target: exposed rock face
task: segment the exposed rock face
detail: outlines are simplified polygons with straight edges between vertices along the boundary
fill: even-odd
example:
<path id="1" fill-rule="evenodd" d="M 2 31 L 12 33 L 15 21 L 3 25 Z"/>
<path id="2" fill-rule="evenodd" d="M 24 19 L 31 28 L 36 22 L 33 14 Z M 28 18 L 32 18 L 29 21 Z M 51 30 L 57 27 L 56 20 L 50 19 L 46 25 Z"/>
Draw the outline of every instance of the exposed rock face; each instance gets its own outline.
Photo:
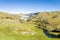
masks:
<path id="1" fill-rule="evenodd" d="M 29 16 L 27 15 L 21 15 L 21 20 L 27 20 Z"/>

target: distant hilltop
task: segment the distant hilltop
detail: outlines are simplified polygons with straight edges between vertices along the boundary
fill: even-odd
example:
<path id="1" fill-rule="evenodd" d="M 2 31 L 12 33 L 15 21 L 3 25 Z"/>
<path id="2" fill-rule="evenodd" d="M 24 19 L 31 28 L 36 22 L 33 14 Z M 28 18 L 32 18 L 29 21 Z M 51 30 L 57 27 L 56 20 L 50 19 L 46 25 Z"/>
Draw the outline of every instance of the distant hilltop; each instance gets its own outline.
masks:
<path id="1" fill-rule="evenodd" d="M 12 14 L 5 12 L 0 12 L 0 18 L 3 19 L 7 18 L 12 19 L 19 20 L 23 19 L 21 20 L 29 20 L 32 16 L 34 18 L 38 15 L 42 13 L 60 13 L 60 11 L 53 11 L 51 12 L 39 12 L 33 13 L 23 14 L 25 13 L 17 14 Z"/>

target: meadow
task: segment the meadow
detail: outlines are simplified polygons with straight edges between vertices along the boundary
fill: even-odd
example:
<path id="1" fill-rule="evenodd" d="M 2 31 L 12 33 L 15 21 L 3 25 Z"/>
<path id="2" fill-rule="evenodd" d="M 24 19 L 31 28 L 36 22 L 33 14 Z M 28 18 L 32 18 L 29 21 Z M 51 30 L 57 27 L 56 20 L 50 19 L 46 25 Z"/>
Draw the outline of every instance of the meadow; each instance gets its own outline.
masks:
<path id="1" fill-rule="evenodd" d="M 60 40 L 60 38 L 49 38 L 48 36 L 45 35 L 45 33 L 43 32 L 43 30 L 37 27 L 37 25 L 31 22 L 23 22 L 23 23 L 20 23 L 20 21 L 17 21 L 17 20 L 12 19 L 12 18 L 15 18 L 11 16 L 11 18 L 10 17 L 6 18 L 6 16 L 4 16 L 2 14 L 0 15 L 0 40 Z M 5 14 L 5 15 L 7 15 Z"/>
<path id="2" fill-rule="evenodd" d="M 0 25 L 0 40 L 60 40 L 59 38 L 48 38 L 44 33 L 42 29 L 37 28 L 35 24 L 25 23 L 18 23 L 20 24 L 16 23 L 12 23 L 11 25 L 11 22 L 7 21 L 9 23 L 4 23 L 6 24 L 2 23 Z M 2 19 L 1 23 L 3 21 Z"/>

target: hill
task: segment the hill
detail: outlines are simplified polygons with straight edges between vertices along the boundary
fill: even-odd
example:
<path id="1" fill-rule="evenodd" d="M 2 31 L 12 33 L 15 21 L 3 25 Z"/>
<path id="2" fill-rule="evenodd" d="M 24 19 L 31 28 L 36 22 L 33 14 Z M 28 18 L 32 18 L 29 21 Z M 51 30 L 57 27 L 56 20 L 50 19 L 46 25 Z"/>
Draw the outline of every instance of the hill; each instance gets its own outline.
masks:
<path id="1" fill-rule="evenodd" d="M 25 21 L 20 19 L 21 18 L 21 14 L 9 14 L 9 13 L 0 12 L 0 40 L 60 40 L 59 38 L 50 38 L 47 36 L 46 35 L 42 29 L 46 28 L 47 30 L 51 31 L 53 28 L 51 28 L 51 27 L 53 27 L 53 26 L 51 26 L 52 24 L 53 23 L 53 25 L 57 25 L 58 24 L 59 25 L 58 21 L 57 21 L 57 24 L 52 22 L 52 21 L 55 21 L 53 19 L 55 19 L 54 17 L 55 17 L 55 15 L 59 15 L 57 13 L 56 14 L 54 13 L 53 15 L 52 13 L 49 12 L 47 13 L 47 12 L 45 13 L 45 12 L 42 13 L 43 12 L 33 13 L 33 14 L 28 14 L 29 17 L 27 18 L 26 22 L 21 22 L 21 21 Z M 49 24 L 46 24 L 45 21 L 43 21 L 43 19 L 45 20 L 45 19 L 49 19 L 49 20 L 47 20 Z M 56 17 L 58 20 L 60 16 Z M 25 15 L 25 14 L 22 14 L 22 15 Z M 55 26 L 58 29 L 58 27 Z M 46 26 L 45 28 L 44 26 Z M 50 28 L 48 26 L 50 26 Z M 50 18 L 47 17 L 50 17 Z M 41 16 L 43 16 L 41 17 Z M 50 19 L 51 18 L 51 20 Z M 40 21 L 40 20 L 42 20 Z M 59 14 L 60 15 L 60 14 Z M 53 18 L 52 17 L 53 17 Z M 52 21 L 51 20 L 52 20 Z M 40 24 L 41 23 L 41 24 Z M 48 28 L 49 28 L 49 29 Z"/>
<path id="2" fill-rule="evenodd" d="M 51 12 L 40 12 L 35 16 L 30 17 L 29 23 L 30 22 L 31 22 L 39 26 L 36 27 L 43 29 L 46 29 L 49 33 L 57 35 L 60 35 L 60 11 L 55 11 Z"/>

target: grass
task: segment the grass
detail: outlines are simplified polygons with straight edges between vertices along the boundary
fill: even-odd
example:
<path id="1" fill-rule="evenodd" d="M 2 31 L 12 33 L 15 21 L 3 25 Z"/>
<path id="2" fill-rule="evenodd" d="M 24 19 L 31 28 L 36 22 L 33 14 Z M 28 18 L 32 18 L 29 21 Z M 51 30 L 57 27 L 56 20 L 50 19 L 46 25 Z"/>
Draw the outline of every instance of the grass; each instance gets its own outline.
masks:
<path id="1" fill-rule="evenodd" d="M 43 30 L 37 28 L 35 24 L 29 23 L 17 23 L 19 22 L 13 23 L 15 22 L 11 23 L 11 21 L 7 21 L 3 23 L 5 24 L 2 24 L 3 20 L 0 20 L 1 21 L 0 24 L 0 40 L 60 40 L 60 39 L 56 38 L 49 38 L 44 34 Z M 26 33 L 23 32 L 28 32 Z M 7 23 L 6 24 L 6 22 L 7 22 Z M 32 33 L 33 33 L 33 34 L 32 35 Z"/>

